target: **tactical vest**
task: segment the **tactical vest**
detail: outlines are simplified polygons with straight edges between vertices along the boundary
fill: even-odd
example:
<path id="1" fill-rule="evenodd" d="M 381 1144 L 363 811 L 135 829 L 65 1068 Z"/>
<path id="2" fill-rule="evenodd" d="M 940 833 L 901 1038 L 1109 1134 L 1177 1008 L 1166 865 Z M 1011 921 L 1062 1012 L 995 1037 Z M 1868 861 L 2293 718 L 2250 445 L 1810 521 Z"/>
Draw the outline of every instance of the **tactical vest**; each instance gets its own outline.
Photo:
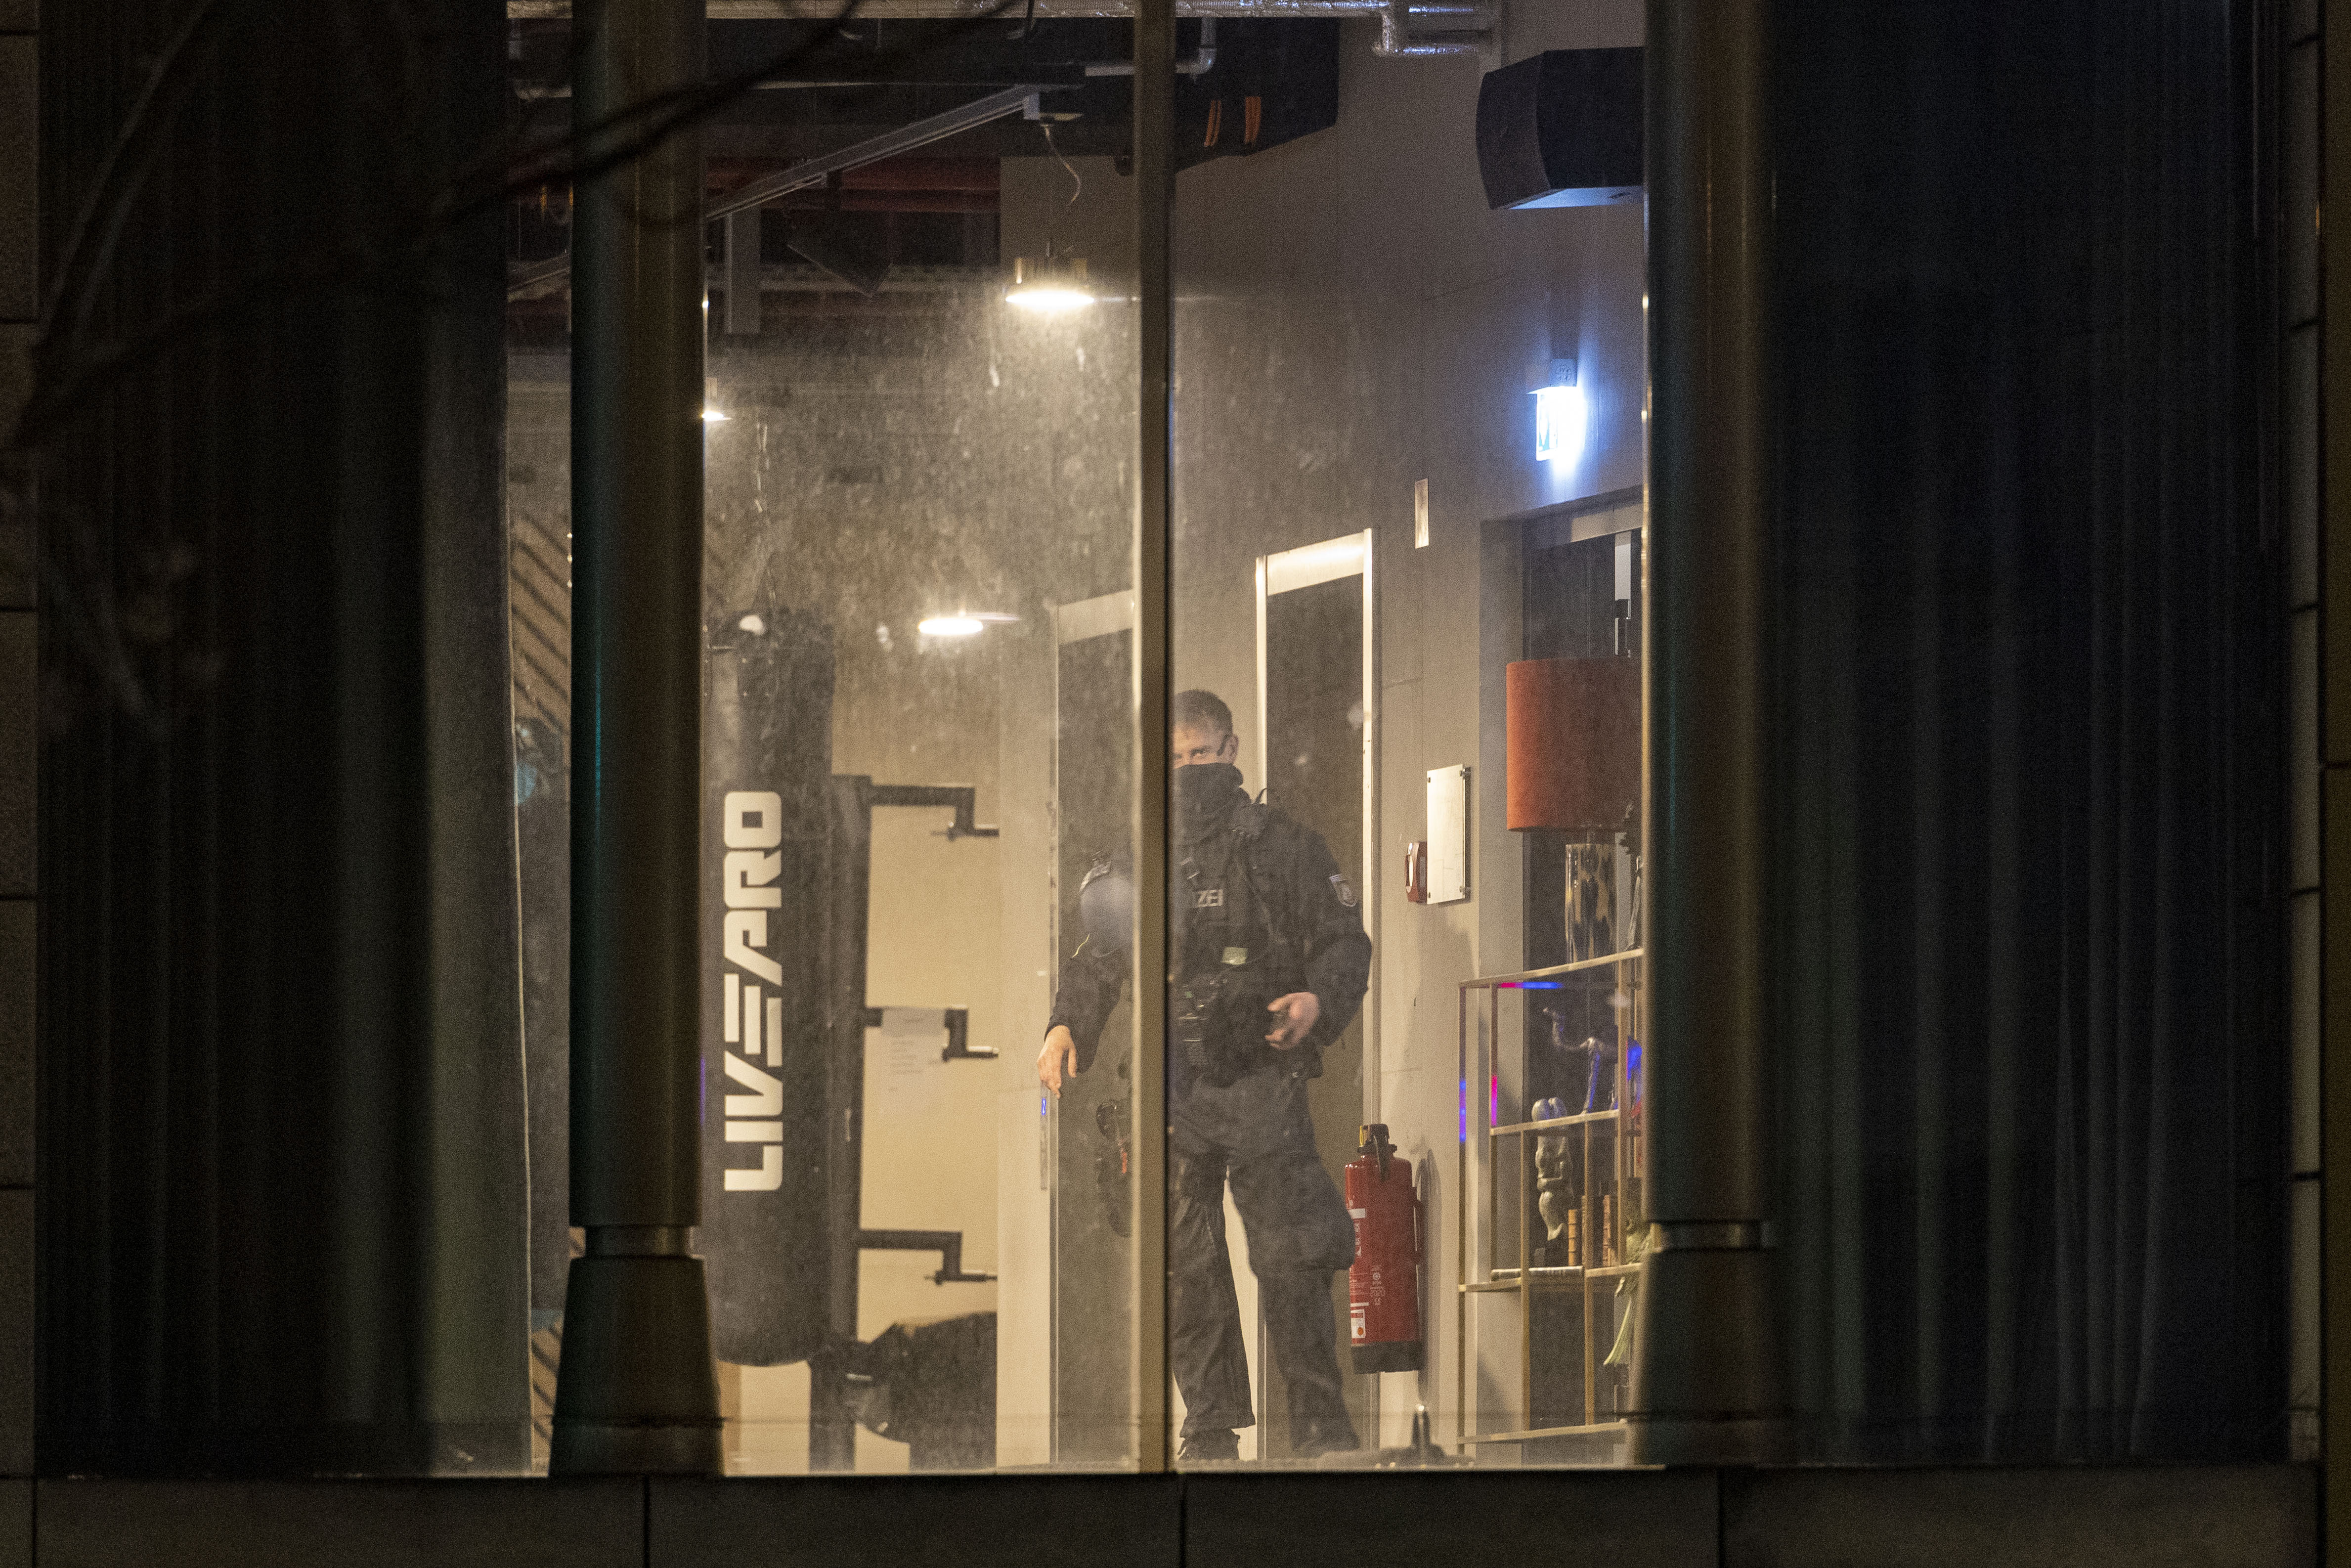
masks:
<path id="1" fill-rule="evenodd" d="M 1171 1053 L 1182 1059 L 1179 1067 L 1220 1084 L 1282 1059 L 1304 1061 L 1311 1075 L 1320 1075 L 1320 1047 L 1303 1046 L 1278 1053 L 1263 1040 L 1273 1021 L 1265 1008 L 1275 998 L 1306 988 L 1304 961 L 1295 941 L 1281 929 L 1259 859 L 1268 808 L 1249 804 L 1237 806 L 1217 827 L 1201 838 L 1176 844 L 1170 881 L 1172 971 L 1170 978 Z"/>

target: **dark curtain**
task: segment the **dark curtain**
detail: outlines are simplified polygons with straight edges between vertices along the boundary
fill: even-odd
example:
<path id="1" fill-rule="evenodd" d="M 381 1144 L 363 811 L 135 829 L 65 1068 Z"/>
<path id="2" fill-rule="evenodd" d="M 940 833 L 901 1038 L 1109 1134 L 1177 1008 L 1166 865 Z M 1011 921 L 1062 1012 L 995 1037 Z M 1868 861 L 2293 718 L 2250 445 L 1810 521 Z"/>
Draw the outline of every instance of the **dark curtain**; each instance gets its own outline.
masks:
<path id="1" fill-rule="evenodd" d="M 47 323 L 26 434 L 39 479 L 43 649 L 37 1461 L 44 1471 L 334 1472 L 528 1468 L 527 1256 L 502 486 L 502 260 L 496 204 L 454 225 L 442 197 L 497 133 L 503 96 L 504 13 L 454 0 L 91 0 L 49 8 L 41 35 L 44 274 L 69 304 Z"/>
<path id="2" fill-rule="evenodd" d="M 2283 587 L 2268 497 L 2269 265 L 2260 132 L 2265 8 L 2243 0 L 2066 0 L 2033 5 L 1786 3 L 1776 37 L 1778 449 L 1773 813 L 1783 1325 L 1804 1458 L 1823 1461 L 2275 1458 L 2283 1452 L 2284 1392 Z"/>

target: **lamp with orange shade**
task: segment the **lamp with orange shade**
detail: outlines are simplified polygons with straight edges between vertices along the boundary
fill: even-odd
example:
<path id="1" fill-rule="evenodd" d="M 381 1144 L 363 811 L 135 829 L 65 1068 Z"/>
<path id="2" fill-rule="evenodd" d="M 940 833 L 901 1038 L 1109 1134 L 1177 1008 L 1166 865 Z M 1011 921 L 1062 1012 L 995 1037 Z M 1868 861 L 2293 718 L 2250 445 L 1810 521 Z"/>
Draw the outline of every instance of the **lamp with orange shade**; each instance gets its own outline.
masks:
<path id="1" fill-rule="evenodd" d="M 1506 821 L 1511 831 L 1547 830 L 1565 835 L 1563 931 L 1567 958 L 1578 962 L 1622 950 L 1620 918 L 1634 914 L 1617 909 L 1616 834 L 1626 828 L 1640 789 L 1640 665 L 1637 660 L 1619 657 L 1536 660 L 1511 663 L 1506 669 Z"/>
<path id="2" fill-rule="evenodd" d="M 1510 830 L 1553 829 L 1576 836 L 1609 835 L 1624 829 L 1640 789 L 1639 662 L 1629 658 L 1566 658 L 1514 662 L 1506 668 L 1507 826 Z"/>

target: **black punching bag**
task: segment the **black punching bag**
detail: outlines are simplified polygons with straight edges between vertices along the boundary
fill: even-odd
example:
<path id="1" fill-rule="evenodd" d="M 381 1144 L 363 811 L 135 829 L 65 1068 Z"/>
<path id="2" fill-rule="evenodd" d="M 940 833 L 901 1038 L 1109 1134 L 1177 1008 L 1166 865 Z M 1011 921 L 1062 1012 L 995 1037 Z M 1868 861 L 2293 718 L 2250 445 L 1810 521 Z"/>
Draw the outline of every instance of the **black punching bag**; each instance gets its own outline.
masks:
<path id="1" fill-rule="evenodd" d="M 728 1363 L 770 1366 L 806 1359 L 824 1339 L 828 1297 L 825 991 L 820 912 L 825 907 L 827 810 L 833 667 L 831 630 L 815 618 L 768 609 L 727 615 L 711 628 L 705 705 L 702 868 L 704 978 L 702 1220 L 696 1246 L 706 1262 L 715 1356 Z"/>

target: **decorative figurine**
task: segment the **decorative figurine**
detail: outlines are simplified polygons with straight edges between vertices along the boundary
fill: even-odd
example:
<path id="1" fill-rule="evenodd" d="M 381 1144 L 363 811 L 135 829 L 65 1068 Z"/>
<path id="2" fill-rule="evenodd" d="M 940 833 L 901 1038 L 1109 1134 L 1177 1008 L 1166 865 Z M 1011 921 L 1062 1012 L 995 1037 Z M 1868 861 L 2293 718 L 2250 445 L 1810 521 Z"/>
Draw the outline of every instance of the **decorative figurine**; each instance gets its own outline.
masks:
<path id="1" fill-rule="evenodd" d="M 1573 1265 L 1580 1260 L 1580 1239 L 1570 1226 L 1578 1207 L 1569 1167 L 1567 1130 L 1562 1129 L 1536 1134 L 1535 1164 L 1539 1211 L 1547 1231 L 1541 1251 L 1542 1260 L 1550 1266 Z M 1535 1101 L 1531 1110 L 1530 1120 L 1541 1121 L 1569 1115 L 1563 1101 L 1554 1097 Z"/>

